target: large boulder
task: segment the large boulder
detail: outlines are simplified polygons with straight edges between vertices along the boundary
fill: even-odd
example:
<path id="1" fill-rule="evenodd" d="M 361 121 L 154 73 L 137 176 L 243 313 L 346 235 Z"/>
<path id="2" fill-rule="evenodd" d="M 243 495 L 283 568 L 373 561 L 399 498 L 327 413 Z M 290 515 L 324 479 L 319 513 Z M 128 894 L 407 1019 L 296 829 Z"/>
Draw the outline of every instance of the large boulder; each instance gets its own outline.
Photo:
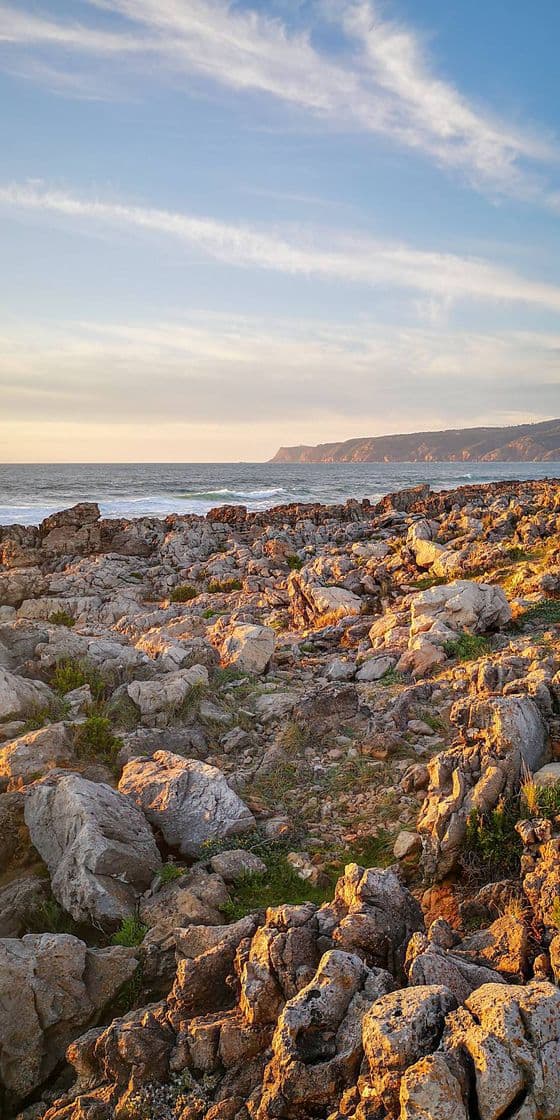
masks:
<path id="1" fill-rule="evenodd" d="M 259 675 L 266 669 L 274 653 L 276 642 L 276 635 L 274 630 L 270 627 L 258 625 L 242 624 L 233 627 L 225 640 L 221 650 L 223 664 L 234 667 L 243 672 Z"/>
<path id="2" fill-rule="evenodd" d="M 0 668 L 0 720 L 6 720 L 10 717 L 17 718 L 23 718 L 50 707 L 55 701 L 54 695 L 48 686 L 42 682 L 26 679 L 15 674 L 4 668 Z"/>
<path id="3" fill-rule="evenodd" d="M 335 946 L 349 952 L 355 952 L 364 958 L 370 967 L 385 968 L 397 977 L 402 976 L 406 947 L 412 934 L 424 928 L 422 912 L 418 903 L 393 870 L 365 869 L 356 864 L 348 864 L 336 886 L 333 902 L 321 908 L 318 915 L 321 931 L 331 936 Z"/>
<path id="4" fill-rule="evenodd" d="M 70 508 L 51 515 L 44 520 L 39 527 L 39 533 L 43 549 L 56 554 L 74 555 L 94 551 L 100 547 L 101 539 L 101 531 L 99 525 L 100 511 L 97 503 L 82 502 Z"/>
<path id="5" fill-rule="evenodd" d="M 447 642 L 456 638 L 457 634 L 464 631 L 479 634 L 500 628 L 511 620 L 511 610 L 501 587 L 464 580 L 456 580 L 450 583 L 432 587 L 412 597 L 411 604 L 411 620 L 407 652 L 403 656 L 398 665 L 398 669 L 414 672 L 417 676 L 445 659 L 444 647 Z"/>
<path id="6" fill-rule="evenodd" d="M 476 633 L 484 633 L 505 625 L 512 619 L 511 611 L 503 590 L 498 586 L 463 580 L 457 580 L 448 584 L 432 587 L 412 597 L 411 604 L 411 635 L 432 630 L 436 623 L 442 623 L 453 631 L 468 631 Z"/>
<path id="7" fill-rule="evenodd" d="M 161 859 L 152 833 L 143 814 L 131 800 L 107 785 L 89 781 L 76 774 L 55 771 L 28 789 L 25 802 L 25 818 L 33 843 L 50 870 L 53 895 L 76 921 L 90 921 L 103 926 L 114 926 L 134 912 L 138 897 L 148 886 L 161 864 Z"/>
<path id="8" fill-rule="evenodd" d="M 216 768 L 194 759 L 186 759 L 167 751 L 156 751 L 152 758 L 135 758 L 125 766 L 118 789 L 139 806 L 153 826 L 159 830 L 168 846 L 185 856 L 197 857 L 206 841 L 238 835 L 255 827 L 254 816 L 228 784 L 222 772 Z"/>
<path id="9" fill-rule="evenodd" d="M 67 1046 L 79 1033 L 95 1022 L 102 1010 L 136 970 L 137 963 L 132 950 L 119 947 L 91 950 L 80 940 L 69 934 L 26 935 L 21 941 L 11 938 L 0 939 L 0 1086 L 4 1087 L 7 1107 L 24 1099 L 46 1080 L 63 1058 Z"/>
<path id="10" fill-rule="evenodd" d="M 24 600 L 44 593 L 47 585 L 46 580 L 39 567 L 27 567 L 14 568 L 0 573 L 0 606 L 9 605 L 17 608 Z"/>
<path id="11" fill-rule="evenodd" d="M 410 983 L 415 986 L 441 984 L 451 991 L 458 1003 L 462 1003 L 476 988 L 488 983 L 502 983 L 502 978 L 497 972 L 486 966 L 464 958 L 458 953 L 443 948 L 431 942 L 421 934 L 414 934 L 407 947 L 407 970 Z"/>
<path id="12" fill-rule="evenodd" d="M 34 876 L 28 876 L 20 878 L 13 879 L 0 888 L 0 938 L 18 938 L 31 928 L 37 928 L 37 925 L 30 925 L 41 918 L 44 913 L 44 906 L 48 898 L 47 885 L 45 881 Z"/>

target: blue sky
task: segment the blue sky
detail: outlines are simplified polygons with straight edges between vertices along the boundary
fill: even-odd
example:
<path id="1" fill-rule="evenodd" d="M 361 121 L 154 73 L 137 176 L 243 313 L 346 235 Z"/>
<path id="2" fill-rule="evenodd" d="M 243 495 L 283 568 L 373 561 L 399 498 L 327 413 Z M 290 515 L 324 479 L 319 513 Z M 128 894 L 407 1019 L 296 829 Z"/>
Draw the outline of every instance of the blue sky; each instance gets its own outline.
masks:
<path id="1" fill-rule="evenodd" d="M 560 205 L 558 65 L 560 8 L 551 0 L 528 6 L 523 0 L 372 0 L 32 0 L 10 5 L 0 2 L 0 229 L 3 265 L 0 276 L 0 436 L 6 461 L 266 459 L 279 445 L 400 431 L 543 419 L 560 413 Z"/>

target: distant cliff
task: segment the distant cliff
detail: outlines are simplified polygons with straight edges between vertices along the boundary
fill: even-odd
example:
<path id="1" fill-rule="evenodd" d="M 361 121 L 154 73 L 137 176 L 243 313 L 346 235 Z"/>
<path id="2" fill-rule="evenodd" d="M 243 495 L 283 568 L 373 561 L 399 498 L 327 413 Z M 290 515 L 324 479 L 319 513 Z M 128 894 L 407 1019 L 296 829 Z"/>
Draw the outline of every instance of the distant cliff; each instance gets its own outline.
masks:
<path id="1" fill-rule="evenodd" d="M 457 461 L 490 462 L 560 461 L 560 419 L 555 419 L 538 423 L 504 427 L 490 427 L 413 433 L 374 437 L 356 438 L 344 441 L 308 446 L 281 447 L 271 461 L 280 463 L 381 462 Z"/>

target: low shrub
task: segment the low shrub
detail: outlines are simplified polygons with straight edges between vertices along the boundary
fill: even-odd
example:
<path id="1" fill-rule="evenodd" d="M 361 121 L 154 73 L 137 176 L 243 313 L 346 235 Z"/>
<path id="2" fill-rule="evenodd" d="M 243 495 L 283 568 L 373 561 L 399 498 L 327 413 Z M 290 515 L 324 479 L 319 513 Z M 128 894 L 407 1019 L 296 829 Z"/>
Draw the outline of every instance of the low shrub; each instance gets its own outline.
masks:
<path id="1" fill-rule="evenodd" d="M 560 623 L 560 600 L 541 600 L 522 613 L 516 620 L 517 623 L 532 623 L 536 624 L 553 625 Z"/>
<path id="2" fill-rule="evenodd" d="M 447 656 L 451 658 L 456 658 L 461 661 L 466 661 L 473 660 L 488 654 L 491 650 L 490 644 L 487 638 L 482 635 L 475 635 L 465 631 L 458 636 L 457 639 L 449 640 L 444 643 L 444 649 Z"/>
<path id="3" fill-rule="evenodd" d="M 129 947 L 135 947 L 141 944 L 148 930 L 147 926 L 141 922 L 137 915 L 131 915 L 123 920 L 120 927 L 113 935 L 111 939 L 111 944 Z"/>
<path id="4" fill-rule="evenodd" d="M 85 660 L 81 661 L 73 659 L 63 659 L 57 663 L 52 676 L 51 683 L 53 690 L 63 696 L 67 693 L 84 686 L 89 685 L 93 698 L 98 701 L 106 695 L 106 682 L 97 668 Z"/>
<path id="5" fill-rule="evenodd" d="M 480 877 L 489 881 L 517 875 L 522 847 L 521 839 L 515 829 L 520 813 L 520 798 L 512 798 L 499 802 L 495 809 L 486 815 L 474 810 L 469 814 L 463 855 L 467 857 L 464 865 Z"/>
<path id="6" fill-rule="evenodd" d="M 242 590 L 242 581 L 237 578 L 224 578 L 220 579 L 213 579 L 208 582 L 208 593 L 227 593 L 235 591 Z"/>
<path id="7" fill-rule="evenodd" d="M 58 610 L 49 616 L 49 622 L 56 625 L 64 626 L 68 628 L 74 627 L 76 623 L 76 619 L 68 612 L 64 610 Z"/>
<path id="8" fill-rule="evenodd" d="M 114 735 L 111 722 L 108 717 L 97 712 L 91 712 L 83 722 L 77 725 L 75 733 L 75 747 L 78 758 L 89 761 L 100 761 L 114 768 L 117 755 L 122 746 L 122 740 Z"/>
<path id="9" fill-rule="evenodd" d="M 186 872 L 186 868 L 169 861 L 164 864 L 158 873 L 159 882 L 163 885 L 174 881 L 182 877 Z"/>
<path id="10" fill-rule="evenodd" d="M 178 585 L 171 590 L 169 598 L 171 602 L 178 603 L 182 603 L 190 601 L 198 597 L 199 593 L 196 588 L 191 585 Z"/>
<path id="11" fill-rule="evenodd" d="M 302 569 L 304 562 L 300 557 L 294 554 L 286 556 L 286 562 L 288 566 L 291 571 L 298 571 Z"/>

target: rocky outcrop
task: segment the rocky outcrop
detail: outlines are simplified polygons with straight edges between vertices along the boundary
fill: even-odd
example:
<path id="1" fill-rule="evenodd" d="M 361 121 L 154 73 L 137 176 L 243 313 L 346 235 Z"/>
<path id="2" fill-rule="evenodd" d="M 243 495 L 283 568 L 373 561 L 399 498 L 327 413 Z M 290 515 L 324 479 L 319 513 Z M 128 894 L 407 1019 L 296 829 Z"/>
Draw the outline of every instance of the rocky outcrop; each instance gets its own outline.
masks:
<path id="1" fill-rule="evenodd" d="M 473 1094 L 481 1120 L 494 1120 L 499 1117 L 540 1117 L 544 1120 L 554 1120 L 560 1110 L 560 1083 L 558 1077 L 560 1053 L 560 991 L 550 983 L 532 983 L 524 987 L 509 985 L 485 985 L 473 993 L 459 1010 L 449 1017 L 443 1043 L 445 1053 L 467 1062 L 474 1072 Z"/>
<path id="2" fill-rule="evenodd" d="M 302 505 L 252 512 L 235 507 L 197 516 L 109 521 L 88 505 L 35 527 L 0 527 L 0 612 L 0 934 L 16 943 L 39 930 L 79 927 L 85 943 L 135 942 L 141 969 L 103 1017 L 67 1013 L 67 998 L 77 990 L 71 958 L 51 969 L 56 989 L 39 1025 L 57 1062 L 38 1092 L 24 1090 L 25 1120 L 420 1120 L 541 1120 L 556 1107 L 549 979 L 560 976 L 557 769 L 560 756 L 560 687 L 556 572 L 560 571 L 560 490 L 554 482 L 502 483 L 431 494 L 425 487 L 341 506 Z M 104 1002 L 92 947 L 83 976 L 94 1008 Z M 399 863 L 388 870 L 358 866 L 393 858 Z M 78 1081 L 69 1091 L 71 1073 L 61 1054 L 65 1044 Z M 491 1095 L 492 1067 L 501 1093 Z"/>
<path id="3" fill-rule="evenodd" d="M 79 1032 L 95 1022 L 101 1011 L 136 970 L 137 962 L 131 950 L 118 947 L 92 950 L 75 937 L 63 934 L 26 935 L 22 940 L 0 938 L 0 1005 L 2 1009 L 0 1020 L 0 1086 L 4 1091 L 7 1105 L 23 1100 L 46 1080 L 63 1058 L 66 1047 Z"/>
<path id="4" fill-rule="evenodd" d="M 74 774 L 57 771 L 33 785 L 26 794 L 25 819 L 34 845 L 49 868 L 53 893 L 63 907 L 77 921 L 88 921 L 109 928 L 134 912 L 138 897 L 149 885 L 161 862 L 154 838 L 143 814 L 133 802 L 107 785 L 92 782 Z"/>
<path id="5" fill-rule="evenodd" d="M 185 759 L 166 751 L 157 751 L 151 759 L 134 759 L 125 766 L 119 785 L 119 790 L 140 807 L 152 825 L 160 832 L 168 846 L 186 856 L 197 856 L 206 840 L 238 835 L 251 829 L 255 823 L 253 815 L 228 784 L 224 776 L 218 769 L 193 759 Z"/>
<path id="6" fill-rule="evenodd" d="M 330 621 L 360 614 L 362 609 L 362 601 L 357 595 L 343 587 L 323 585 L 314 574 L 305 570 L 292 572 L 288 581 L 288 592 L 295 624 L 304 627 L 319 626 L 326 618 Z"/>
<path id="7" fill-rule="evenodd" d="M 422 672 L 445 660 L 445 643 L 454 641 L 461 632 L 480 634 L 502 627 L 512 619 L 511 611 L 505 595 L 500 587 L 463 580 L 457 580 L 450 583 L 435 586 L 412 597 L 410 632 L 407 653 L 399 660 L 400 670 Z"/>
<path id="8" fill-rule="evenodd" d="M 395 980 L 384 970 L 367 968 L 358 956 L 334 949 L 323 956 L 310 983 L 289 1000 L 280 1014 L 272 1042 L 272 1057 L 264 1072 L 262 1099 L 256 1114 L 257 1120 L 268 1120 L 270 1116 L 297 1118 L 305 1114 L 325 1114 L 336 1097 L 355 1081 L 363 1055 L 362 1038 L 362 1019 L 374 1000 L 393 989 Z"/>
<path id="9" fill-rule="evenodd" d="M 472 812 L 484 814 L 493 809 L 501 798 L 514 792 L 523 768 L 530 770 L 538 769 L 543 760 L 546 740 L 544 723 L 534 702 L 529 697 L 511 697 L 483 701 L 463 706 L 454 714 L 461 720 L 469 738 L 432 759 L 428 765 L 429 783 L 427 794 L 418 819 L 418 830 L 422 837 L 424 848 L 424 865 L 428 874 L 442 878 L 453 868 L 464 843 L 469 818 Z"/>

